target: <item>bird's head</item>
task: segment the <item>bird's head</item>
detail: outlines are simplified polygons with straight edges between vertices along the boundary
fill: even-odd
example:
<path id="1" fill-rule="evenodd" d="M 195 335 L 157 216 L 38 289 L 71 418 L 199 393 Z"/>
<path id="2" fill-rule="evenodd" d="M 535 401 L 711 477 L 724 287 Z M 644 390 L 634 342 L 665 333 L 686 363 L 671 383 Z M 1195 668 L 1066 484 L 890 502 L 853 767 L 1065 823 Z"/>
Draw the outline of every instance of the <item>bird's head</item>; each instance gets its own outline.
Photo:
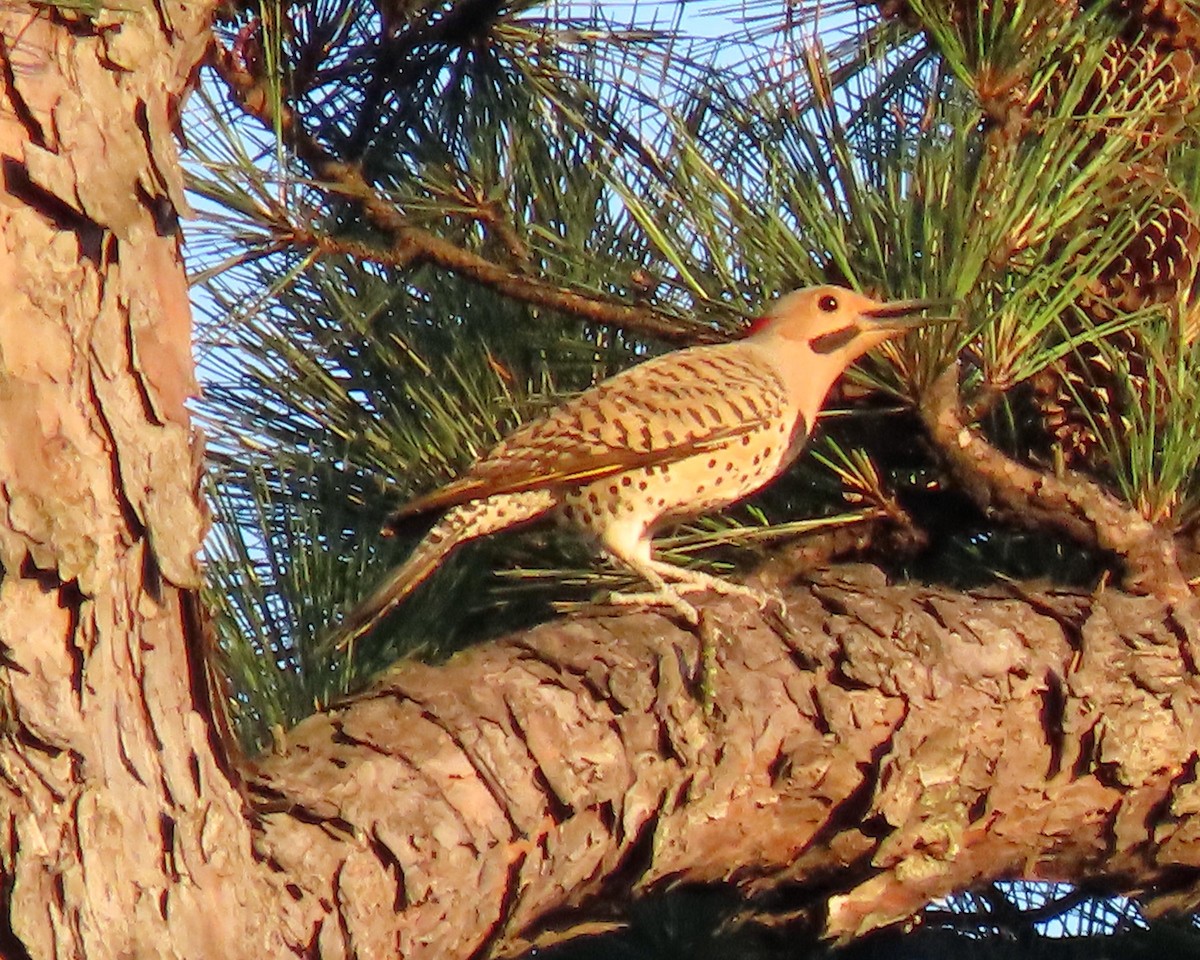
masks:
<path id="1" fill-rule="evenodd" d="M 917 300 L 882 302 L 838 286 L 820 286 L 798 290 L 781 297 L 764 315 L 753 322 L 748 331 L 749 338 L 773 338 L 804 345 L 817 357 L 827 358 L 832 365 L 843 368 L 884 340 L 934 320 L 919 314 L 935 303 Z"/>

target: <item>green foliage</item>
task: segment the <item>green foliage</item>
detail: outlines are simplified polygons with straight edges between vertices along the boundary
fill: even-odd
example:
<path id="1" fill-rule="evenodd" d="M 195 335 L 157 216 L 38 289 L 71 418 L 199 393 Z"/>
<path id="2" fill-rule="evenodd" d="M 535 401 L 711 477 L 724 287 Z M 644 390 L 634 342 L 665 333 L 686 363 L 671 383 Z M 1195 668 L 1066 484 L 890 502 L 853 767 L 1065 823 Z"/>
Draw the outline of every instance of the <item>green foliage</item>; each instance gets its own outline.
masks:
<path id="1" fill-rule="evenodd" d="M 1082 360 L 1095 377 L 1066 379 L 1077 412 L 1098 439 L 1091 474 L 1169 531 L 1196 522 L 1200 353 L 1170 309 L 1093 310 L 1095 279 L 1123 255 L 1156 199 L 1128 186 L 1128 172 L 1146 159 L 1145 119 L 1169 108 L 1151 80 L 1126 82 L 1104 100 L 1089 85 L 1113 31 L 1101 8 L 1072 21 L 1058 0 L 973 5 L 909 0 L 911 25 L 860 11 L 838 39 L 787 20 L 779 3 L 749 5 L 739 40 L 689 41 L 677 6 L 653 7 L 669 25 L 605 22 L 607 7 L 567 11 L 518 3 L 470 21 L 454 5 L 318 0 L 294 7 L 267 0 L 227 24 L 224 39 L 258 78 L 267 126 L 251 124 L 211 80 L 189 113 L 190 185 L 203 218 L 188 240 L 201 317 L 202 419 L 211 441 L 208 603 L 235 683 L 235 721 L 253 749 L 402 656 L 445 657 L 472 640 L 592 602 L 627 581 L 591 563 L 585 545 L 545 527 L 465 548 L 349 656 L 323 645 L 331 624 L 409 550 L 420 529 L 381 539 L 380 522 L 399 504 L 454 477 L 524 418 L 665 346 L 651 336 L 508 298 L 459 273 L 392 256 L 396 238 L 314 170 L 314 148 L 355 167 L 404 222 L 500 267 L 519 281 L 540 280 L 602 300 L 658 307 L 682 337 L 734 331 L 778 292 L 831 281 L 890 295 L 951 298 L 959 321 L 896 341 L 852 375 L 876 400 L 847 401 L 823 417 L 810 457 L 754 502 L 683 527 L 660 542 L 665 557 L 726 572 L 754 566 L 779 540 L 904 512 L 929 536 L 930 549 L 896 561 L 896 573 L 968 586 L 999 576 L 1093 583 L 1103 566 L 1071 545 L 997 527 L 954 494 L 909 411 L 951 362 L 962 364 L 964 402 L 993 441 L 1015 457 L 1051 468 L 1054 454 L 1028 406 L 1037 381 Z M 941 904 L 918 937 L 876 936 L 841 954 L 733 924 L 738 905 L 710 893 L 679 892 L 648 902 L 623 938 L 562 948 L 561 956 L 1081 956 L 1097 949 L 1089 935 L 1124 930 L 1120 956 L 1197 954 L 1195 927 L 1108 922 L 1100 900 L 1072 901 L 1074 937 L 1049 942 L 1041 929 L 997 920 L 1006 892 Z M 1200 200 L 1200 151 L 1183 138 L 1169 152 L 1173 181 L 1187 199 Z M 1013 117 L 1034 102 L 1037 122 L 1021 127 Z"/>
<path id="2" fill-rule="evenodd" d="M 528 620 L 529 614 L 508 617 L 487 585 L 486 568 L 499 562 L 486 546 L 474 568 L 455 564 L 442 576 L 442 589 L 421 593 L 406 607 L 403 628 L 354 658 L 334 657 L 320 642 L 339 611 L 411 547 L 412 539 L 379 540 L 382 519 L 399 503 L 454 476 L 529 413 L 539 411 L 551 389 L 544 363 L 521 381 L 511 371 L 526 350 L 518 344 L 504 361 L 477 339 L 430 322 L 426 304 L 396 297 L 388 284 L 352 263 L 322 261 L 297 274 L 270 305 L 241 317 L 205 362 L 212 376 L 202 414 L 213 436 L 213 504 L 217 527 L 208 553 L 221 641 L 250 688 L 242 698 L 247 716 L 288 726 L 403 654 L 441 655 L 481 633 L 481 620 L 493 631 Z M 272 666 L 269 683 L 260 675 L 259 656 Z M 475 610 L 463 596 L 478 598 Z"/>
<path id="3" fill-rule="evenodd" d="M 1113 391 L 1108 403 L 1097 407 L 1088 403 L 1080 386 L 1072 383 L 1070 388 L 1098 438 L 1113 484 L 1124 498 L 1152 522 L 1186 524 L 1194 520 L 1198 503 L 1196 466 L 1200 459 L 1200 373 L 1200 342 L 1187 342 L 1181 337 L 1178 322 L 1158 310 L 1138 321 L 1139 347 L 1137 354 L 1131 354 L 1109 339 L 1099 339 L 1094 347 L 1097 356 L 1086 369 L 1112 372 L 1103 383 L 1089 383 L 1088 395 Z"/>
<path id="4" fill-rule="evenodd" d="M 656 306 L 682 336 L 730 332 L 777 292 L 832 281 L 887 294 L 956 300 L 958 321 L 895 341 L 852 374 L 891 405 L 854 403 L 823 418 L 819 454 L 750 505 L 686 527 L 662 546 L 674 558 L 727 570 L 754 560 L 771 540 L 905 510 L 930 531 L 935 553 L 907 560 L 900 570 L 961 582 L 992 574 L 1041 575 L 1029 559 L 1050 557 L 1070 581 L 1093 578 L 1096 563 L 1059 544 L 995 529 L 954 500 L 935 459 L 910 437 L 917 426 L 903 415 L 951 362 L 962 363 L 964 399 L 997 444 L 1015 456 L 1044 463 L 1047 443 L 1025 408 L 1032 383 L 1086 354 L 1125 372 L 1120 336 L 1134 329 L 1145 347 L 1123 389 L 1074 398 L 1098 439 L 1094 475 L 1159 523 L 1178 527 L 1196 514 L 1196 350 L 1163 311 L 1093 311 L 1082 296 L 1129 245 L 1155 200 L 1128 185 L 1128 171 L 1146 157 L 1145 118 L 1166 108 L 1151 81 L 1131 81 L 1106 100 L 1089 85 L 1113 31 L 1101 12 L 1069 21 L 1054 0 L 964 8 L 916 0 L 908 6 L 926 31 L 861 18 L 837 43 L 803 29 L 747 31 L 740 43 L 689 41 L 681 24 L 618 24 L 520 3 L 472 20 L 452 4 L 377 8 L 354 0 L 320 0 L 286 9 L 272 2 L 228 25 L 226 39 L 258 77 L 267 127 L 255 129 L 208 84 L 193 107 L 189 153 L 204 222 L 189 244 L 202 296 L 203 417 L 213 448 L 212 604 L 238 683 L 248 739 L 261 743 L 270 724 L 287 725 L 404 653 L 443 656 L 482 633 L 536 620 L 554 604 L 583 604 L 622 580 L 588 564 L 586 548 L 553 530 L 539 529 L 468 548 L 349 658 L 330 659 L 319 638 L 421 533 L 381 541 L 378 524 L 396 505 L 453 477 L 522 419 L 664 346 L 651 337 L 503 296 L 460 273 L 394 255 L 397 239 L 352 196 L 313 175 L 314 151 L 351 163 L 401 221 L 524 280 L 545 282 L 602 300 Z M 1184 141 L 1171 153 L 1181 189 L 1198 195 L 1200 160 Z M 1036 122 L 1014 125 L 1014 110 L 1036 102 Z"/>

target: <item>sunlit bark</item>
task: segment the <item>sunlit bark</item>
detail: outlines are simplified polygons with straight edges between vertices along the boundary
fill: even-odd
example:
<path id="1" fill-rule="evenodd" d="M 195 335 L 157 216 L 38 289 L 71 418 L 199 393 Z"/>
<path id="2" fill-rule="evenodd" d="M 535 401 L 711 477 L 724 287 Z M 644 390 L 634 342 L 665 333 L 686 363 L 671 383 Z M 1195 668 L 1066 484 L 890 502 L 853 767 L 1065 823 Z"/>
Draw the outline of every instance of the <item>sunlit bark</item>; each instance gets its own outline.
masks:
<path id="1" fill-rule="evenodd" d="M 435 666 L 399 667 L 359 699 L 292 730 L 286 751 L 258 763 L 246 799 L 213 717 L 196 595 L 203 514 L 197 490 L 200 448 L 183 403 L 192 392 L 190 321 L 174 216 L 184 207 L 171 129 L 208 37 L 203 5 L 165 4 L 97 15 L 13 3 L 0 9 L 0 565 L 0 955 L 19 957 L 462 957 L 509 953 L 615 919 L 631 894 L 678 882 L 733 882 L 764 907 L 781 888 L 831 935 L 845 936 L 910 915 L 932 897 L 994 877 L 1055 877 L 1148 892 L 1152 904 L 1192 906 L 1200 857 L 1196 752 L 1199 699 L 1194 611 L 1124 594 L 977 596 L 887 583 L 873 568 L 842 568 L 786 593 L 789 613 L 777 620 L 731 601 L 705 607 L 705 626 L 717 656 L 710 694 L 700 693 L 700 638 L 653 614 L 556 622 Z"/>
<path id="2" fill-rule="evenodd" d="M 42 5 L 6 4 L 0 7 L 0 412 L 0 878 L 0 953 L 37 957 L 271 956 L 274 933 L 260 915 L 265 875 L 251 870 L 250 827 L 210 723 L 196 604 L 197 562 L 205 521 L 197 493 L 200 447 L 184 404 L 193 391 L 190 315 L 175 218 L 185 205 L 173 129 L 177 111 L 208 38 L 205 4 L 166 2 L 96 15 Z"/>
<path id="3" fill-rule="evenodd" d="M 789 614 L 776 623 L 733 601 L 707 607 L 707 623 L 719 640 L 710 716 L 699 691 L 699 639 L 653 614 L 549 624 L 522 636 L 462 655 L 443 668 L 405 666 L 344 709 L 311 718 L 292 732 L 288 753 L 265 761 L 256 789 L 274 811 L 264 817 L 262 848 L 297 884 L 296 893 L 328 956 L 395 949 L 409 957 L 468 956 L 485 946 L 504 954 L 617 914 L 628 897 L 663 884 L 734 881 L 752 896 L 789 888 L 788 908 L 807 906 L 827 934 L 843 938 L 909 916 L 935 897 L 997 877 L 1055 878 L 1170 894 L 1170 906 L 1191 902 L 1198 857 L 1194 771 L 1200 689 L 1195 673 L 1196 626 L 1191 614 L 1123 594 L 978 597 L 917 586 L 889 586 L 877 569 L 839 569 L 788 595 Z"/>

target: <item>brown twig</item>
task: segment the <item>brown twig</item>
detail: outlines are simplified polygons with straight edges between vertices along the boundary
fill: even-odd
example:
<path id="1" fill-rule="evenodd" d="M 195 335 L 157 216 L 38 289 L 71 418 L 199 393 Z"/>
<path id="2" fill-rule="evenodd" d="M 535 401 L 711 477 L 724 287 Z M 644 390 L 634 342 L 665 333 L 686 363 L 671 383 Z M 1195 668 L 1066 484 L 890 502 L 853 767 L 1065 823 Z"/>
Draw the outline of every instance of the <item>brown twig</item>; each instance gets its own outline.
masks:
<path id="1" fill-rule="evenodd" d="M 368 182 L 358 165 L 338 160 L 304 130 L 289 107 L 272 101 L 259 78 L 250 73 L 230 51 L 215 42 L 211 62 L 231 91 L 240 108 L 270 129 L 278 129 L 299 158 L 308 164 L 326 188 L 358 203 L 368 222 L 391 240 L 386 249 L 363 243 L 318 236 L 313 231 L 293 229 L 289 236 L 290 241 L 351 254 L 358 258 L 397 267 L 427 264 L 458 274 L 513 300 L 551 309 L 595 323 L 606 324 L 673 343 L 719 342 L 727 338 L 722 332 L 706 324 L 688 322 L 670 314 L 646 307 L 621 303 L 582 293 L 509 269 L 412 224 L 401 210 Z"/>
<path id="2" fill-rule="evenodd" d="M 957 369 L 953 367 L 939 377 L 920 405 L 920 416 L 958 484 L 980 509 L 1031 529 L 1052 529 L 1083 545 L 1108 551 L 1118 557 L 1124 569 L 1124 587 L 1131 592 L 1151 595 L 1166 602 L 1181 603 L 1193 596 L 1178 564 L 1173 538 L 1092 480 L 1071 470 L 1061 476 L 1045 473 L 1011 459 L 964 423 L 959 401 Z"/>

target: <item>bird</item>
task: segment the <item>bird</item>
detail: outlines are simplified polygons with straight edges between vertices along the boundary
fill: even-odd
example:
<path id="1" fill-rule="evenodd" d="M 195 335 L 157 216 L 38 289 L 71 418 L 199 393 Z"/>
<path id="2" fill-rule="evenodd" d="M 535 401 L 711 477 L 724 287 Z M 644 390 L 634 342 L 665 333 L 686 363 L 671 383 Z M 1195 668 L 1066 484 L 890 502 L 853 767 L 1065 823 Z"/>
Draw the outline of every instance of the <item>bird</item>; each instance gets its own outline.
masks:
<path id="1" fill-rule="evenodd" d="M 608 556 L 646 581 L 649 591 L 611 594 L 610 603 L 669 607 L 694 626 L 700 615 L 684 594 L 707 591 L 746 596 L 764 604 L 762 591 L 653 558 L 651 537 L 660 526 L 731 505 L 765 486 L 799 456 L 831 386 L 854 360 L 885 340 L 938 319 L 919 315 L 937 303 L 926 300 L 880 301 L 846 288 L 827 285 L 796 290 L 781 297 L 736 340 L 675 350 L 653 357 L 594 385 L 520 427 L 472 465 L 462 477 L 403 506 L 390 517 L 385 531 L 410 518 L 437 513 L 441 516 L 414 549 L 339 625 L 339 648 L 370 631 L 463 543 L 549 516 L 591 538 Z"/>

